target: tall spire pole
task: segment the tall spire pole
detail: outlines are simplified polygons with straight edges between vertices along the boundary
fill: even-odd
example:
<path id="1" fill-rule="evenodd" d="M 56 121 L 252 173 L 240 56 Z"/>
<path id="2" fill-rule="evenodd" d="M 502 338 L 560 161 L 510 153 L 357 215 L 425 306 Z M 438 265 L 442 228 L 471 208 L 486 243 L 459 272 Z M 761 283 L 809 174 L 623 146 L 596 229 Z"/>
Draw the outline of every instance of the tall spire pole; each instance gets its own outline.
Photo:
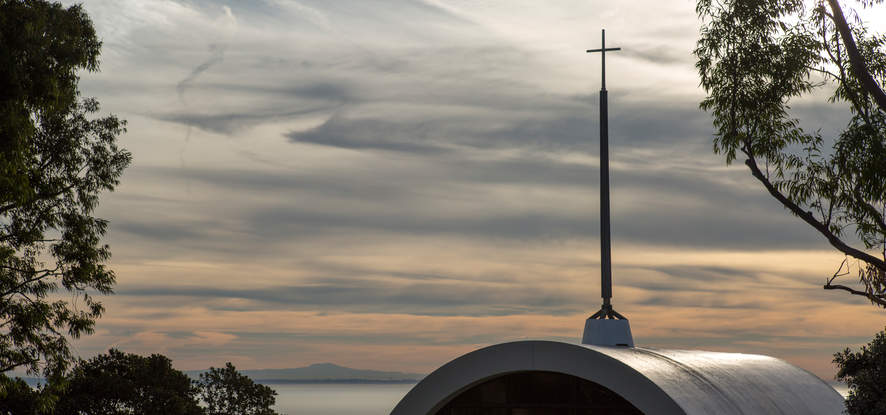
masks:
<path id="1" fill-rule="evenodd" d="M 608 137 L 608 94 L 606 87 L 605 55 L 607 51 L 617 51 L 622 48 L 605 48 L 605 28 L 602 32 L 602 48 L 586 50 L 589 53 L 600 52 L 602 60 L 602 72 L 600 96 L 600 184 L 601 197 L 600 199 L 601 229 L 601 295 L 603 299 L 603 304 L 600 311 L 591 318 L 612 318 L 623 319 L 625 318 L 613 310 L 611 303 L 612 291 L 611 260 L 610 212 Z"/>

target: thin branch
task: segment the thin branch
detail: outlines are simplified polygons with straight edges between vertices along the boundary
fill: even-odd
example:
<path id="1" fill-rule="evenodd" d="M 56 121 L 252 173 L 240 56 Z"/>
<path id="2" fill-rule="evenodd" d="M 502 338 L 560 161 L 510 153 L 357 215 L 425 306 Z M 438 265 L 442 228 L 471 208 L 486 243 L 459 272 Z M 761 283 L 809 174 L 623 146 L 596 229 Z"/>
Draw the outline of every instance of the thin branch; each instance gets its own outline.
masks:
<path id="1" fill-rule="evenodd" d="M 832 282 L 837 278 L 841 276 L 847 275 L 849 274 L 848 259 L 849 258 L 844 258 L 844 259 L 841 263 L 840 267 L 838 269 L 831 278 L 827 281 L 826 286 L 831 285 Z M 842 268 L 846 267 L 846 271 L 841 273 Z"/>
<path id="2" fill-rule="evenodd" d="M 841 290 L 849 292 L 850 294 L 862 296 L 868 298 L 872 302 L 885 308 L 886 308 L 886 295 L 879 295 L 858 290 L 842 285 L 832 285 L 829 283 L 822 287 L 827 290 Z"/>
<path id="3" fill-rule="evenodd" d="M 771 195 L 780 202 L 785 207 L 815 229 L 826 238 L 833 247 L 845 254 L 866 262 L 880 269 L 886 270 L 886 261 L 880 259 L 858 249 L 849 246 L 833 233 L 831 231 L 826 224 L 822 223 L 813 216 L 811 212 L 805 211 L 779 191 L 764 175 L 759 168 L 753 155 L 748 148 L 742 150 L 749 156 L 745 164 L 750 168 L 752 175 L 760 181 Z"/>
<path id="4" fill-rule="evenodd" d="M 807 66 L 807 70 L 808 69 L 812 71 L 820 73 L 824 75 L 827 75 L 835 79 L 841 79 L 838 75 L 827 70 L 822 68 Z"/>
<path id="5" fill-rule="evenodd" d="M 31 205 L 39 201 L 52 199 L 76 188 L 77 186 L 83 184 L 79 181 L 84 180 L 86 175 L 80 177 L 85 171 L 87 174 L 92 171 L 85 165 L 78 170 L 74 176 L 76 180 L 72 180 L 71 184 L 63 187 L 53 192 L 36 195 L 28 201 L 22 204 L 13 202 L 3 206 L 0 206 L 0 214 L 3 214 L 10 210 Z"/>
<path id="6" fill-rule="evenodd" d="M 54 270 L 43 270 L 42 274 L 29 279 L 24 280 L 19 284 L 12 288 L 0 294 L 0 298 L 5 297 L 8 295 L 18 292 L 22 288 L 28 284 L 39 281 L 49 276 L 57 275 L 57 268 Z"/>
<path id="7" fill-rule="evenodd" d="M 850 62 L 852 71 L 863 87 L 874 99 L 882 111 L 886 111 L 886 95 L 880 86 L 872 76 L 864 60 L 859 51 L 848 24 L 846 21 L 841 8 L 837 0 L 827 0 L 833 13 L 832 18 L 837 28 L 846 47 Z"/>
<path id="8" fill-rule="evenodd" d="M 30 364 L 35 363 L 39 361 L 39 359 L 31 359 L 17 363 L 10 363 L 5 366 L 0 367 L 0 373 L 6 372 L 11 370 L 19 366 L 27 365 Z"/>
<path id="9" fill-rule="evenodd" d="M 832 193 L 828 199 L 828 205 L 829 205 L 828 209 L 827 218 L 825 224 L 830 230 L 830 227 L 833 219 L 834 209 L 834 200 L 835 196 L 832 191 Z"/>

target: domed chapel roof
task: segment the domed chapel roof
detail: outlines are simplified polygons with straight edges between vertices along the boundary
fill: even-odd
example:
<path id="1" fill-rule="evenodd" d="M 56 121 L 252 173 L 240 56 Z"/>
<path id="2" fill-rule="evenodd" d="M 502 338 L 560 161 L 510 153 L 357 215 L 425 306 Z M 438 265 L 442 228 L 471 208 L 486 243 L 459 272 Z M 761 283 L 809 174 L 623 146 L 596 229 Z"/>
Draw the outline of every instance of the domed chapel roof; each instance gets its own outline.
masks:
<path id="1" fill-rule="evenodd" d="M 834 389 L 811 373 L 778 359 L 760 355 L 683 350 L 665 350 L 634 347 L 613 347 L 545 341 L 519 341 L 494 345 L 468 353 L 446 364 L 430 374 L 413 388 L 392 411 L 392 415 L 436 414 L 459 395 L 475 386 L 499 377 L 522 372 L 558 373 L 592 382 L 622 398 L 643 414 L 670 415 L 759 415 L 763 414 L 840 415 L 844 408 L 843 399 Z"/>

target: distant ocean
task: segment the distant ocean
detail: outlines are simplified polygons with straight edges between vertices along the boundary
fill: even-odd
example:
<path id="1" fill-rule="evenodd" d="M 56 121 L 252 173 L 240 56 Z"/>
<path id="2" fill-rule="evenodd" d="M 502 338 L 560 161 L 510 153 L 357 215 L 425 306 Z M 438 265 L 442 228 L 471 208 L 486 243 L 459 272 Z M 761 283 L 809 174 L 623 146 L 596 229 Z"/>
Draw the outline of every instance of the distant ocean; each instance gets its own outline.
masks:
<path id="1" fill-rule="evenodd" d="M 291 384 L 267 384 L 278 393 L 275 408 L 279 414 L 298 415 L 388 415 L 393 408 L 415 384 L 334 383 L 312 384 L 303 383 Z"/>

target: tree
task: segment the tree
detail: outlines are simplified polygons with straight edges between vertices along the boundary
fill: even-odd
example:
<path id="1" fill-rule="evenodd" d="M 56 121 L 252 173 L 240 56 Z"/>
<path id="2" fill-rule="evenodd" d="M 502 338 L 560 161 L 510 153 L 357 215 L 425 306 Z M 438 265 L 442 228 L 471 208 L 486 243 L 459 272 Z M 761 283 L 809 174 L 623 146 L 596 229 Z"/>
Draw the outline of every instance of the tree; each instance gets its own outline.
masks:
<path id="1" fill-rule="evenodd" d="M 155 415 L 195 415 L 203 413 L 196 400 L 197 391 L 188 375 L 171 367 L 171 360 L 157 353 L 147 357 L 122 352 L 112 349 L 107 353 L 77 364 L 65 380 L 66 386 L 58 401 L 54 413 L 58 415 L 122 415 L 126 414 Z"/>
<path id="2" fill-rule="evenodd" d="M 833 361 L 838 367 L 837 379 L 846 382 L 849 388 L 849 394 L 846 400 L 847 413 L 853 415 L 873 415 L 886 413 L 886 359 L 886 330 L 878 333 L 872 341 L 862 347 L 860 351 L 854 352 L 847 348 L 842 352 L 835 354 Z"/>
<path id="3" fill-rule="evenodd" d="M 112 115 L 99 118 L 90 117 L 100 109 L 96 99 L 80 98 L 78 70 L 97 71 L 101 44 L 90 20 L 80 5 L 67 7 L 41 0 L 0 0 L 0 95 L 0 373 L 21 367 L 32 373 L 62 372 L 72 359 L 68 344 L 69 339 L 92 333 L 95 321 L 105 310 L 94 295 L 112 293 L 116 275 L 104 264 L 110 256 L 109 247 L 100 242 L 108 221 L 93 216 L 101 191 L 114 189 L 123 170 L 130 163 L 131 155 L 116 145 L 116 137 L 125 131 L 125 122 Z M 54 295 L 61 290 L 70 295 Z"/>
<path id="4" fill-rule="evenodd" d="M 23 380 L 19 378 L 10 378 L 0 374 L 0 415 L 36 415 L 43 412 L 45 401 L 41 395 L 40 391 L 33 389 Z"/>
<path id="5" fill-rule="evenodd" d="M 886 37 L 870 34 L 859 19 L 849 25 L 838 0 L 818 0 L 813 4 L 800 0 L 698 0 L 696 10 L 703 22 L 695 53 L 702 86 L 708 94 L 699 107 L 712 113 L 715 130 L 714 152 L 725 155 L 727 164 L 742 156 L 751 173 L 776 200 L 820 234 L 847 257 L 823 287 L 862 296 L 879 306 L 886 307 L 886 124 L 886 97 L 881 86 L 886 78 Z M 836 137 L 823 137 L 819 131 L 805 131 L 790 111 L 790 102 L 803 96 L 815 96 L 825 86 L 833 88 L 829 101 L 847 104 L 851 120 Z M 835 283 L 836 278 L 854 273 L 860 284 L 859 289 Z M 861 0 L 863 7 L 871 7 L 883 0 Z"/>
<path id="6" fill-rule="evenodd" d="M 275 402 L 276 392 L 270 387 L 256 383 L 248 377 L 238 372 L 229 361 L 224 368 L 217 368 L 211 367 L 208 372 L 202 373 L 198 382 L 199 394 L 200 398 L 207 406 L 207 415 L 278 415 L 271 408 Z"/>

